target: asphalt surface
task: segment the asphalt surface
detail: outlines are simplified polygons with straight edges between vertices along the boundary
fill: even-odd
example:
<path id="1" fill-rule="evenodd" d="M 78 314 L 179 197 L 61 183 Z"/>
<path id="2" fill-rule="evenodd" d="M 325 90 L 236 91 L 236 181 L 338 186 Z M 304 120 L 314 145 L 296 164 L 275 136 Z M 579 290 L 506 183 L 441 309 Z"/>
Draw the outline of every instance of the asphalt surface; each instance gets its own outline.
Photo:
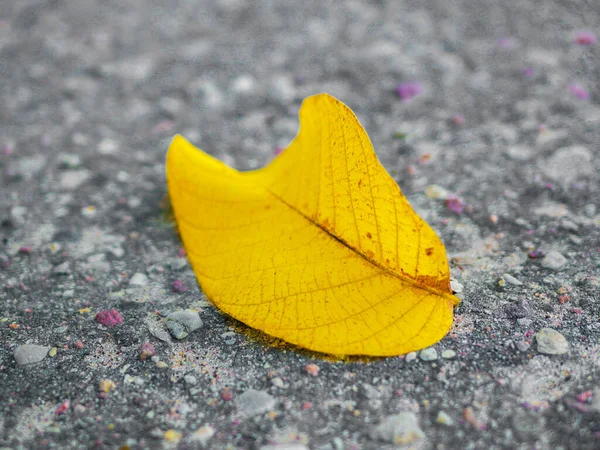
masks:
<path id="1" fill-rule="evenodd" d="M 600 7 L 593 1 L 469 1 L 465 0 L 309 2 L 179 1 L 19 1 L 0 5 L 0 434 L 0 449 L 76 448 L 355 449 L 419 448 L 424 449 L 591 449 L 600 447 L 600 47 L 597 41 Z M 421 216 L 438 232 L 446 246 L 461 300 L 451 333 L 427 352 L 377 360 L 332 360 L 275 342 L 222 315 L 203 295 L 182 251 L 165 196 L 164 159 L 170 137 L 179 132 L 203 149 L 239 169 L 262 167 L 295 136 L 301 99 L 319 92 L 331 93 L 353 109 L 365 127 L 380 159 Z M 182 310 L 188 323 L 203 323 L 184 338 L 167 315 Z"/>

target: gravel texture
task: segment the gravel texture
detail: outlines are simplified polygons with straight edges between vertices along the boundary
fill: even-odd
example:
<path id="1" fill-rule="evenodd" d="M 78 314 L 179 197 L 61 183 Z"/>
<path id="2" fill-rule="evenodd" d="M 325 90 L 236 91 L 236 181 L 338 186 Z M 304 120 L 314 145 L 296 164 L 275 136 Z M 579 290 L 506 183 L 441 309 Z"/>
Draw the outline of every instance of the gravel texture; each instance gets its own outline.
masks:
<path id="1" fill-rule="evenodd" d="M 600 447 L 600 51 L 597 38 L 600 8 L 595 1 L 464 0 L 304 2 L 89 0 L 5 1 L 0 9 L 0 288 L 0 449 L 142 448 L 287 449 L 391 449 L 404 442 L 421 449 L 591 449 Z M 447 247 L 455 287 L 462 299 L 450 334 L 429 351 L 378 360 L 332 360 L 265 339 L 219 313 L 199 290 L 167 211 L 164 158 L 170 138 L 177 132 L 237 169 L 253 169 L 268 163 L 297 133 L 297 111 L 304 96 L 326 91 L 351 106 L 367 129 L 378 155 L 420 215 L 436 229 Z M 168 333 L 169 315 L 191 315 L 199 330 L 180 322 L 179 341 Z M 32 363 L 21 347 L 32 344 L 43 348 Z"/>

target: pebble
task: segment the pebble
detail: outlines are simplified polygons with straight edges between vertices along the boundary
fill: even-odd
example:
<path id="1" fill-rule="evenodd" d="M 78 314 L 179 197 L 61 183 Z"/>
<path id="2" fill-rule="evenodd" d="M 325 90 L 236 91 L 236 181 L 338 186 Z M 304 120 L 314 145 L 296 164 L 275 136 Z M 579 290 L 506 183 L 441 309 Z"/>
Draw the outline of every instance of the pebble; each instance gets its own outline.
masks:
<path id="1" fill-rule="evenodd" d="M 210 425 L 204 425 L 191 435 L 190 439 L 200 443 L 200 445 L 204 447 L 206 444 L 212 437 L 215 433 L 215 429 Z"/>
<path id="2" fill-rule="evenodd" d="M 111 267 L 110 263 L 106 261 L 106 256 L 103 252 L 98 254 L 92 255 L 87 258 L 86 268 L 91 271 L 105 273 L 110 271 Z"/>
<path id="3" fill-rule="evenodd" d="M 279 377 L 275 377 L 271 379 L 271 383 L 275 386 L 279 388 L 283 388 L 284 387 L 284 383 L 282 379 Z"/>
<path id="4" fill-rule="evenodd" d="M 573 232 L 577 232 L 579 230 L 579 226 L 571 220 L 565 218 L 561 221 L 560 225 L 562 229 Z"/>
<path id="5" fill-rule="evenodd" d="M 203 323 L 197 311 L 188 310 L 174 312 L 167 315 L 165 323 L 173 337 L 177 339 L 182 339 L 188 336 L 192 332 L 201 327 Z"/>
<path id="6" fill-rule="evenodd" d="M 542 267 L 547 268 L 553 270 L 559 270 L 563 268 L 567 263 L 567 259 L 560 253 L 556 251 L 552 251 L 547 253 L 541 263 Z"/>
<path id="7" fill-rule="evenodd" d="M 537 332 L 535 336 L 537 343 L 538 352 L 550 355 L 558 355 L 567 353 L 569 350 L 569 345 L 566 339 L 562 334 L 555 330 L 550 328 L 542 328 Z"/>
<path id="8" fill-rule="evenodd" d="M 389 416 L 371 430 L 371 438 L 380 440 L 398 445 L 405 445 L 421 439 L 425 436 L 424 432 L 420 429 L 417 416 L 414 413 L 405 411 L 395 415 Z"/>
<path id="9" fill-rule="evenodd" d="M 506 273 L 502 275 L 502 276 L 507 283 L 517 286 L 520 286 L 524 284 L 519 280 L 511 275 L 507 273 Z"/>
<path id="10" fill-rule="evenodd" d="M 549 158 L 544 162 L 543 171 L 548 177 L 560 182 L 568 183 L 582 177 L 588 176 L 594 173 L 593 155 L 590 150 L 582 146 L 561 147 Z"/>
<path id="11" fill-rule="evenodd" d="M 451 289 L 454 294 L 458 294 L 462 293 L 464 288 L 462 284 L 456 280 L 452 279 L 451 280 Z"/>
<path id="12" fill-rule="evenodd" d="M 443 351 L 442 350 L 441 357 L 445 359 L 452 359 L 456 357 L 456 353 L 454 350 L 448 349 Z"/>
<path id="13" fill-rule="evenodd" d="M 521 326 L 526 327 L 530 326 L 533 322 L 532 319 L 524 317 L 517 319 L 517 323 Z"/>
<path id="14" fill-rule="evenodd" d="M 275 100 L 281 103 L 286 105 L 290 103 L 294 100 L 296 94 L 296 90 L 294 85 L 291 79 L 286 76 L 281 75 L 273 77 L 269 91 L 269 95 Z"/>
<path id="15" fill-rule="evenodd" d="M 584 205 L 584 213 L 587 217 L 591 218 L 595 216 L 596 214 L 597 209 L 595 204 L 591 203 Z"/>
<path id="16" fill-rule="evenodd" d="M 168 368 L 168 364 L 162 361 L 158 361 L 155 363 L 157 368 L 164 369 Z"/>
<path id="17" fill-rule="evenodd" d="M 47 160 L 46 156 L 38 154 L 30 157 L 21 158 L 17 163 L 15 170 L 16 174 L 20 175 L 26 180 L 32 179 L 33 177 L 45 167 Z"/>
<path id="18" fill-rule="evenodd" d="M 145 342 L 140 346 L 139 357 L 141 360 L 145 360 L 155 355 L 156 353 L 155 347 L 149 342 Z"/>
<path id="19" fill-rule="evenodd" d="M 58 348 L 54 347 L 48 352 L 48 356 L 51 357 L 55 357 L 57 354 L 57 349 Z"/>
<path id="20" fill-rule="evenodd" d="M 520 340 L 515 343 L 515 344 L 518 350 L 522 352 L 524 352 L 528 351 L 531 345 L 527 342 L 522 340 Z"/>
<path id="21" fill-rule="evenodd" d="M 172 270 L 177 271 L 181 270 L 187 267 L 188 264 L 187 259 L 183 258 L 173 258 L 167 263 L 168 267 Z"/>
<path id="22" fill-rule="evenodd" d="M 42 361 L 48 354 L 50 347 L 43 346 L 34 344 L 26 344 L 18 346 L 14 349 L 13 355 L 18 365 L 22 366 L 25 365 L 37 363 Z"/>
<path id="23" fill-rule="evenodd" d="M 534 214 L 541 216 L 545 216 L 554 218 L 558 218 L 568 216 L 570 213 L 566 205 L 562 203 L 552 202 L 547 202 L 542 205 L 538 207 L 533 210 Z"/>
<path id="24" fill-rule="evenodd" d="M 131 278 L 129 282 L 129 286 L 134 287 L 143 287 L 147 285 L 149 280 L 148 281 L 148 277 L 145 274 L 141 273 L 135 273 Z"/>
<path id="25" fill-rule="evenodd" d="M 148 329 L 151 334 L 162 341 L 172 344 L 172 341 L 168 332 L 165 330 L 158 324 L 152 320 L 146 319 L 144 323 Z"/>
<path id="26" fill-rule="evenodd" d="M 249 389 L 237 397 L 236 403 L 238 412 L 245 417 L 252 417 L 266 412 L 271 410 L 275 407 L 276 403 L 275 399 L 271 395 L 266 392 L 253 389 Z"/>
<path id="27" fill-rule="evenodd" d="M 71 273 L 71 270 L 70 265 L 68 261 L 66 261 L 61 264 L 58 265 L 53 268 L 53 273 L 57 275 L 67 275 Z"/>
<path id="28" fill-rule="evenodd" d="M 246 74 L 241 75 L 234 79 L 230 86 L 231 91 L 239 95 L 248 95 L 255 91 L 256 87 L 256 82 L 253 76 Z"/>
<path id="29" fill-rule="evenodd" d="M 197 384 L 197 378 L 194 376 L 189 374 L 184 376 L 184 381 L 188 384 L 192 386 Z"/>
<path id="30" fill-rule="evenodd" d="M 531 147 L 522 145 L 517 145 L 513 146 L 509 146 L 506 150 L 506 153 L 511 159 L 519 161 L 523 161 L 531 159 L 534 155 L 534 151 Z"/>
<path id="31" fill-rule="evenodd" d="M 424 361 L 433 361 L 438 359 L 438 355 L 436 349 L 432 347 L 420 351 L 419 355 L 420 359 Z"/>
<path id="32" fill-rule="evenodd" d="M 118 150 L 118 144 L 117 142 L 113 140 L 108 138 L 103 138 L 99 143 L 97 148 L 99 152 L 100 153 L 104 155 L 108 155 L 116 153 Z"/>
<path id="33" fill-rule="evenodd" d="M 79 188 L 86 182 L 89 180 L 91 175 L 89 171 L 85 169 L 78 169 L 80 170 L 75 170 L 64 172 L 61 176 L 59 180 L 59 187 L 64 190 L 73 191 Z"/>
<path id="34" fill-rule="evenodd" d="M 123 318 L 121 314 L 115 309 L 109 310 L 104 310 L 97 313 L 94 319 L 99 323 L 106 326 L 111 327 L 122 324 L 123 322 Z"/>
<path id="35" fill-rule="evenodd" d="M 436 422 L 444 425 L 451 426 L 455 424 L 454 420 L 445 412 L 440 410 L 436 418 Z"/>
<path id="36" fill-rule="evenodd" d="M 417 353 L 415 352 L 411 352 L 407 354 L 406 353 L 405 360 L 406 362 L 410 362 L 416 359 L 417 357 Z"/>
<path id="37" fill-rule="evenodd" d="M 569 139 L 569 133 L 565 130 L 560 129 L 556 130 L 546 130 L 542 132 L 537 136 L 536 143 L 536 147 L 542 152 L 550 152 L 555 150 L 561 146 L 567 144 Z"/>

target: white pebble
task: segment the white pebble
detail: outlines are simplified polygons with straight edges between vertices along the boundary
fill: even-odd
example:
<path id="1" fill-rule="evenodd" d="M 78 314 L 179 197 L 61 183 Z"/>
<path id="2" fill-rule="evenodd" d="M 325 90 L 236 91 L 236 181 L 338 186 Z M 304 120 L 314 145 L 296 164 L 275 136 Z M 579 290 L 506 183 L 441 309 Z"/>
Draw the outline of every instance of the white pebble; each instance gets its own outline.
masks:
<path id="1" fill-rule="evenodd" d="M 431 347 L 421 351 L 419 355 L 420 359 L 424 361 L 433 361 L 438 359 L 438 355 L 436 350 L 432 347 Z"/>
<path id="2" fill-rule="evenodd" d="M 555 330 L 550 328 L 542 328 L 537 332 L 535 336 L 537 343 L 538 352 L 550 355 L 558 355 L 567 353 L 569 350 L 569 345 L 566 339 L 562 334 Z"/>
<path id="3" fill-rule="evenodd" d="M 506 273 L 502 276 L 506 282 L 513 285 L 520 286 L 524 284 L 522 282 L 511 275 L 507 273 Z"/>
<path id="4" fill-rule="evenodd" d="M 148 283 L 148 278 L 145 274 L 139 273 L 135 273 L 131 278 L 129 282 L 129 286 L 136 287 L 142 287 L 147 285 Z"/>
<path id="5" fill-rule="evenodd" d="M 417 353 L 415 352 L 411 352 L 405 355 L 405 361 L 410 362 L 416 359 L 417 357 Z"/>
<path id="6" fill-rule="evenodd" d="M 567 260 L 561 253 L 554 251 L 547 253 L 543 259 L 541 263 L 542 267 L 547 268 L 553 270 L 559 270 L 563 268 L 567 264 Z"/>
<path id="7" fill-rule="evenodd" d="M 451 359 L 455 358 L 456 354 L 457 353 L 453 350 L 449 349 L 442 351 L 441 356 L 445 359 Z"/>
<path id="8" fill-rule="evenodd" d="M 266 392 L 253 389 L 249 389 L 237 397 L 236 403 L 238 411 L 243 417 L 252 417 L 264 413 L 273 409 L 276 404 L 276 400 L 271 395 Z"/>
<path id="9" fill-rule="evenodd" d="M 398 414 L 386 417 L 381 423 L 372 429 L 371 434 L 372 438 L 399 445 L 404 445 L 422 439 L 425 435 L 419 426 L 417 416 L 411 412 L 405 411 Z"/>

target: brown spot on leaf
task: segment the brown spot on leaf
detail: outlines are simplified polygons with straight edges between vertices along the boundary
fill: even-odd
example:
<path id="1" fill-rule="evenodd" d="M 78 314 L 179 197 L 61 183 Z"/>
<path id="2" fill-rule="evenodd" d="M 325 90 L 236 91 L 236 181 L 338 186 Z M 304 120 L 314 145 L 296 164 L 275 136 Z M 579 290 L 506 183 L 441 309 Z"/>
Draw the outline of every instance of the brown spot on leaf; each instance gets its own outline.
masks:
<path id="1" fill-rule="evenodd" d="M 427 256 L 431 256 L 433 254 L 434 250 L 433 248 L 429 248 L 425 249 L 425 252 Z"/>
<path id="2" fill-rule="evenodd" d="M 370 250 L 367 250 L 365 253 L 368 258 L 371 259 L 374 257 L 374 253 Z"/>
<path id="3" fill-rule="evenodd" d="M 370 232 L 367 232 L 366 235 L 367 238 L 370 239 L 372 238 L 372 236 Z"/>

